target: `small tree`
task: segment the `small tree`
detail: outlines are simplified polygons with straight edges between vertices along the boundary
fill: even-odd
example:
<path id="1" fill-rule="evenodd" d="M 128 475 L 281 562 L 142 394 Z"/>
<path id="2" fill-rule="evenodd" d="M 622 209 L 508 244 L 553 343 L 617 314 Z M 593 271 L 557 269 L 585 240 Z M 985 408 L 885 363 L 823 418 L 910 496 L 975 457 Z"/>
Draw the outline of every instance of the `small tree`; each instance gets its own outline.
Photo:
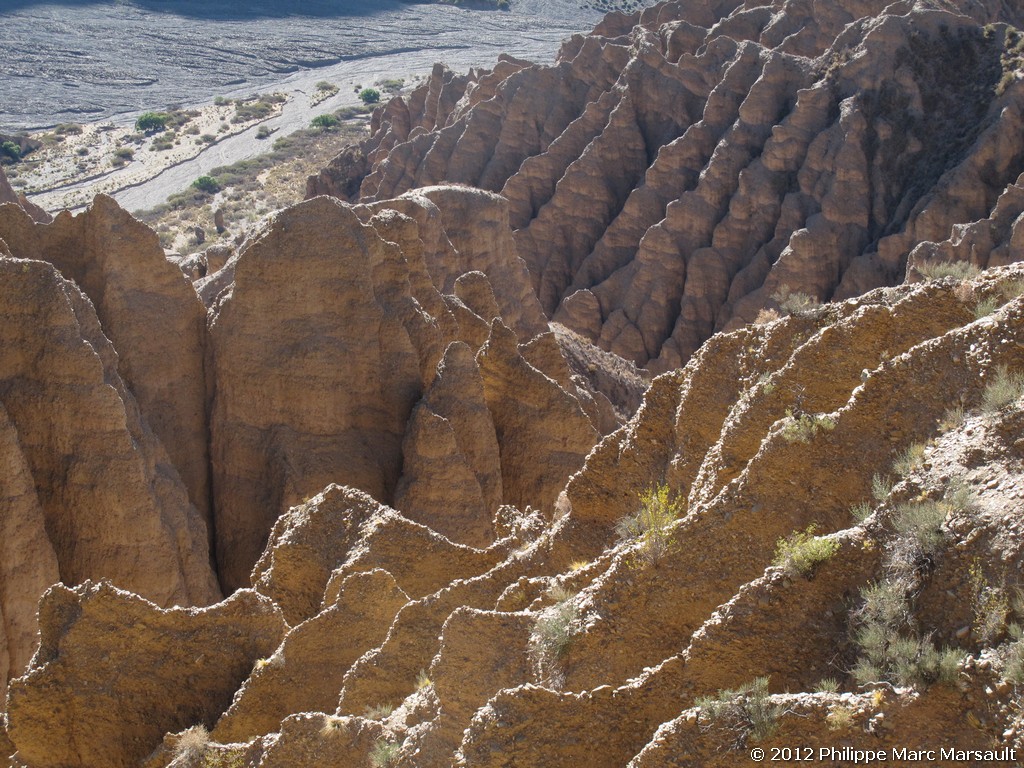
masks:
<path id="1" fill-rule="evenodd" d="M 380 102 L 380 92 L 374 88 L 365 88 L 359 92 L 359 97 L 364 104 L 374 104 Z"/>
<path id="2" fill-rule="evenodd" d="M 340 123 L 336 117 L 330 114 L 322 114 L 322 115 L 315 116 L 311 122 L 312 126 L 326 131 L 338 126 Z"/>
<path id="3" fill-rule="evenodd" d="M 12 141 L 4 141 L 0 146 L 0 155 L 6 157 L 15 162 L 21 159 L 21 151 L 19 145 Z"/>
<path id="4" fill-rule="evenodd" d="M 212 177 L 207 174 L 196 179 L 192 184 L 193 187 L 198 190 L 210 194 L 214 194 L 221 190 L 220 184 Z"/>
<path id="5" fill-rule="evenodd" d="M 145 112 L 137 120 L 135 124 L 136 130 L 146 133 L 150 133 L 166 130 L 166 115 L 153 112 Z"/>

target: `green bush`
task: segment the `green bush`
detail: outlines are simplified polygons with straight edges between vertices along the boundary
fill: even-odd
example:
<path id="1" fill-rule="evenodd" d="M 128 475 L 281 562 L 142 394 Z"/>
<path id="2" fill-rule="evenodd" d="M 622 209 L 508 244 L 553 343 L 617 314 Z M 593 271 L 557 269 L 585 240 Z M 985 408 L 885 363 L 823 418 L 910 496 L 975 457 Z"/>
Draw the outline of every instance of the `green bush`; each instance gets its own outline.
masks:
<path id="1" fill-rule="evenodd" d="M 12 141 L 5 141 L 0 144 L 0 154 L 16 162 L 21 159 L 21 151 L 19 145 Z"/>
<path id="2" fill-rule="evenodd" d="M 828 538 L 815 536 L 816 526 L 812 523 L 803 531 L 797 531 L 784 538 L 778 539 L 773 565 L 784 568 L 790 575 L 810 576 L 819 564 L 828 560 L 837 552 L 840 546 L 839 542 Z"/>
<path id="3" fill-rule="evenodd" d="M 359 98 L 365 104 L 373 104 L 380 101 L 380 92 L 374 88 L 364 88 L 359 93 Z"/>
<path id="4" fill-rule="evenodd" d="M 681 502 L 670 495 L 670 490 L 666 484 L 661 484 L 640 494 L 640 508 L 637 514 L 620 519 L 615 529 L 621 544 L 638 540 L 641 544 L 640 551 L 642 559 L 649 564 L 655 563 L 668 551 L 670 543 L 669 528 L 682 512 Z"/>
<path id="5" fill-rule="evenodd" d="M 202 192 L 210 194 L 214 194 L 220 191 L 221 187 L 217 180 L 211 176 L 205 175 L 198 178 L 192 183 L 192 187 Z"/>
<path id="6" fill-rule="evenodd" d="M 311 125 L 314 127 L 325 131 L 335 128 L 341 123 L 334 115 L 328 114 L 322 114 L 312 118 Z"/>
<path id="7" fill-rule="evenodd" d="M 149 134 L 165 130 L 167 125 L 166 121 L 167 116 L 161 113 L 147 112 L 141 115 L 137 120 L 135 124 L 136 130 Z"/>
<path id="8" fill-rule="evenodd" d="M 885 581 L 861 590 L 864 604 L 859 613 L 856 642 L 862 654 L 852 673 L 859 685 L 883 682 L 922 689 L 935 682 L 951 683 L 955 680 L 963 654 L 955 649 L 936 649 L 928 639 L 912 636 L 908 630 L 910 610 L 900 583 Z"/>

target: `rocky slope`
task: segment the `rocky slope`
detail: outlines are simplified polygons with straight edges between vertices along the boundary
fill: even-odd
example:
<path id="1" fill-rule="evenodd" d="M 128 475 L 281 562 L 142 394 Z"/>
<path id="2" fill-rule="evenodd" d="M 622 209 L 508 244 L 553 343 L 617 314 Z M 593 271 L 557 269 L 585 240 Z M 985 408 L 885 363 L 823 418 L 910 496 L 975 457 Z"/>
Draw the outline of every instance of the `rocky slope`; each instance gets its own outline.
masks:
<path id="1" fill-rule="evenodd" d="M 277 214 L 235 248 L 216 246 L 180 265 L 163 258 L 154 234 L 102 196 L 83 214 L 36 222 L 16 200 L 0 205 L 0 307 L 7 333 L 0 351 L 0 671 L 0 763 L 16 768 L 368 765 L 384 766 L 736 766 L 755 748 L 1023 750 L 1024 614 L 1020 512 L 1024 497 L 1024 279 L 1014 58 L 1024 49 L 1011 8 L 943 5 L 695 6 L 669 2 L 633 17 L 611 14 L 592 36 L 572 40 L 553 69 L 504 58 L 493 72 L 456 76 L 439 68 L 425 87 L 377 113 L 375 137 L 309 184 L 356 200 L 319 195 Z M 797 300 L 799 291 L 838 300 L 819 306 Z M 618 353 L 664 373 L 651 380 Z M 764 299 L 785 286 L 790 300 Z"/>
<path id="2" fill-rule="evenodd" d="M 297 623 L 307 603 L 317 604 L 335 562 L 320 565 L 321 583 L 295 583 L 305 568 L 281 550 L 260 557 L 281 513 L 337 482 L 367 494 L 347 536 L 354 541 L 386 503 L 405 514 L 394 519 L 423 546 L 448 553 L 449 569 L 398 582 L 399 594 L 421 596 L 501 558 L 494 518 L 502 504 L 532 505 L 550 517 L 557 495 L 600 436 L 617 428 L 638 403 L 645 381 L 627 364 L 602 365 L 600 375 L 573 373 L 562 349 L 572 361 L 610 360 L 581 340 L 549 330 L 511 238 L 505 200 L 481 191 L 438 186 L 380 205 L 350 207 L 324 197 L 283 212 L 236 253 L 212 248 L 195 265 L 196 287 L 164 255 L 153 232 L 101 195 L 85 213 L 38 224 L 17 204 L 0 205 L 0 265 L 7 341 L 0 356 L 0 445 L 6 458 L 0 690 L 25 669 L 37 646 L 35 604 L 48 585 L 106 579 L 163 607 L 212 604 L 222 593 L 257 584 L 280 603 L 288 622 Z M 390 557 L 376 551 L 369 558 L 387 569 Z M 281 590 L 307 596 L 291 607 Z M 81 726 L 105 740 L 102 729 Z"/>
<path id="3" fill-rule="evenodd" d="M 509 199 L 515 238 L 546 314 L 599 345 L 658 373 L 680 366 L 714 331 L 739 327 L 795 291 L 819 300 L 842 299 L 901 281 L 910 251 L 921 242 L 945 240 L 953 228 L 991 216 L 1006 188 L 1024 171 L 1021 135 L 1020 33 L 1005 25 L 1024 22 L 1019 8 L 1000 3 L 740 2 L 667 2 L 629 17 L 612 13 L 592 34 L 567 41 L 554 67 L 503 58 L 493 70 L 456 75 L 436 67 L 432 77 L 406 100 L 394 100 L 375 117 L 372 137 L 309 181 L 308 194 L 327 193 L 361 201 L 387 198 L 422 185 L 448 180 L 499 192 Z M 969 257 L 978 266 L 1000 263 L 981 248 Z"/>
<path id="4" fill-rule="evenodd" d="M 486 548 L 463 545 L 356 489 L 331 485 L 277 519 L 248 590 L 198 614 L 159 607 L 103 585 L 51 589 L 40 604 L 41 650 L 8 695 L 8 726 L 16 766 L 92 765 L 85 754 L 103 754 L 103 765 L 248 765 L 556 766 L 586 760 L 599 766 L 735 765 L 750 748 L 792 747 L 1022 749 L 1019 716 L 1024 609 L 1015 598 L 1024 553 L 1019 532 L 1024 381 L 1024 268 L 991 269 L 969 283 L 948 279 L 872 291 L 864 296 L 715 337 L 683 368 L 656 378 L 631 422 L 603 439 L 564 488 L 552 518 L 502 505 L 491 519 L 493 542 Z M 95 661 L 117 646 L 119 725 L 95 713 L 111 682 Z M 629 532 L 621 524 L 645 505 L 668 511 L 657 524 Z M 205 683 L 168 693 L 159 675 L 188 675 Z M 464 341 L 451 345 L 440 370 L 469 364 Z M 155 671 L 153 659 L 170 641 L 176 653 Z M 198 723 L 211 730 L 170 733 L 159 744 L 158 733 Z M 130 626 L 139 638 L 126 646 L 114 640 Z M 227 631 L 247 646 L 203 635 Z"/>

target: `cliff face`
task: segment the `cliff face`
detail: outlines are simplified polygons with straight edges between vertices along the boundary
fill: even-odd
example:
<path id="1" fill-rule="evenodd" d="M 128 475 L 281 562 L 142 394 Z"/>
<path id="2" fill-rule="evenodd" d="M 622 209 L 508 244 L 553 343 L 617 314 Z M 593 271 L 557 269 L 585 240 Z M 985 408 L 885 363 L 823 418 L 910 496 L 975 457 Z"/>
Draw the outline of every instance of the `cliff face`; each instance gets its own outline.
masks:
<path id="1" fill-rule="evenodd" d="M 210 319 L 211 437 L 217 558 L 223 583 L 233 589 L 245 585 L 278 515 L 333 482 L 351 486 L 464 544 L 484 548 L 494 541 L 491 519 L 501 502 L 550 510 L 560 489 L 600 436 L 619 424 L 608 399 L 578 377 L 574 380 L 546 324 L 507 225 L 507 204 L 494 194 L 462 188 L 432 188 L 389 202 L 351 208 L 323 196 L 283 212 L 231 262 L 232 279 L 213 302 Z M 550 344 L 550 355 L 533 351 Z"/>
<path id="2" fill-rule="evenodd" d="M 988 217 L 1024 168 L 1020 142 L 1021 88 L 1011 61 L 1018 34 L 997 22 L 1021 23 L 1020 13 L 996 3 L 940 6 L 861 2 L 748 4 L 667 2 L 629 17 L 613 14 L 591 34 L 567 41 L 554 67 L 502 59 L 494 70 L 456 77 L 440 68 L 406 100 L 394 100 L 375 115 L 372 137 L 309 181 L 308 191 L 362 200 L 384 199 L 428 183 L 459 182 L 502 193 L 510 202 L 510 222 L 546 315 L 608 349 L 656 372 L 678 367 L 715 331 L 737 328 L 796 291 L 818 300 L 841 299 L 902 280 L 911 250 L 926 241 L 945 241 L 953 227 Z M 981 267 L 1000 262 L 980 248 L 962 257 Z"/>
<path id="3" fill-rule="evenodd" d="M 532 505 L 550 515 L 559 492 L 600 436 L 621 425 L 645 384 L 626 364 L 595 378 L 572 373 L 533 293 L 512 239 L 505 200 L 481 191 L 441 186 L 384 204 L 351 207 L 323 197 L 286 211 L 194 288 L 163 254 L 153 232 L 102 196 L 78 217 L 63 212 L 50 224 L 35 223 L 18 205 L 0 205 L 0 256 L 6 341 L 0 353 L 0 448 L 6 458 L 2 556 L 0 690 L 24 670 L 37 646 L 35 606 L 46 587 L 61 580 L 69 587 L 104 578 L 161 606 L 209 604 L 227 592 L 258 583 L 282 600 L 271 584 L 289 583 L 284 555 L 249 578 L 280 515 L 334 483 L 343 484 L 403 511 L 405 523 L 469 554 L 494 565 L 495 515 L 502 504 Z M 296 586 L 318 605 L 324 584 Z M 589 344 L 566 340 L 576 357 L 586 357 Z M 446 576 L 413 593 L 431 592 L 451 579 Z M 339 564 L 336 552 L 323 568 L 326 575 Z"/>
<path id="4" fill-rule="evenodd" d="M 94 305 L 83 291 L 48 262 L 12 257 L 9 253 L 0 257 L 4 343 L 0 352 L 0 439 L 4 456 L 2 591 L 3 632 L 0 636 L 0 687 L 24 668 L 36 645 L 35 605 L 45 586 L 60 581 L 73 585 L 89 577 L 110 579 L 162 605 L 211 603 L 221 596 L 208 557 L 207 529 L 166 449 L 151 427 L 146 410 L 125 380 L 117 353 L 102 328 Z M 0 217 L 26 217 L 18 207 L 0 205 Z M 183 297 L 191 290 L 178 273 L 177 278 Z M 18 244 L 11 228 L 4 228 L 4 238 Z M 153 269 L 167 264 L 160 253 Z M 173 360 L 173 339 L 164 352 Z M 117 304 L 117 292 L 113 288 L 107 298 Z M 156 305 L 162 297 L 154 290 L 151 298 Z M 133 324 L 124 313 L 118 319 Z M 134 320 L 145 327 L 143 316 Z"/>

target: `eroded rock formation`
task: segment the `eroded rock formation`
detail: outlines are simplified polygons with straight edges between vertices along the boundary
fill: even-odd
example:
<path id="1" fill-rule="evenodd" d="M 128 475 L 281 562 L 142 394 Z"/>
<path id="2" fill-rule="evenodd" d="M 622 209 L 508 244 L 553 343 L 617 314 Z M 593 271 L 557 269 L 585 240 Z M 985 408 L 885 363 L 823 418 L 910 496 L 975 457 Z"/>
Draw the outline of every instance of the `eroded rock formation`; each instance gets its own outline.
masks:
<path id="1" fill-rule="evenodd" d="M 550 317 L 607 349 L 659 373 L 679 366 L 716 330 L 737 328 L 796 291 L 820 300 L 841 299 L 902 280 L 911 250 L 924 241 L 944 242 L 956 227 L 990 216 L 1005 188 L 1024 170 L 1020 131 L 1022 92 L 1014 60 L 1019 33 L 999 22 L 1022 24 L 1021 11 L 998 3 L 946 4 L 940 10 L 918 3 L 838 2 L 803 6 L 780 0 L 756 4 L 666 2 L 631 16 L 611 14 L 592 34 L 567 41 L 553 67 L 502 59 L 494 69 L 458 77 L 440 68 L 406 100 L 396 99 L 377 112 L 361 153 L 349 149 L 310 183 L 309 191 L 363 201 L 387 198 L 422 185 L 454 181 L 502 193 L 510 201 L 510 222 L 544 310 Z M 941 252 L 982 266 L 1003 263 L 985 247 Z"/>
<path id="2" fill-rule="evenodd" d="M 212 741 L 191 752 L 178 748 L 186 736 L 148 734 L 154 752 L 146 766 L 192 766 L 214 756 L 257 768 L 303 765 L 327 755 L 353 763 L 385 755 L 397 766 L 553 766 L 582 761 L 599 766 L 732 765 L 754 745 L 827 747 L 837 739 L 850 748 L 1021 748 L 1013 662 L 1024 654 L 1009 625 L 1021 619 L 1007 599 L 1024 554 L 1015 519 L 1023 486 L 1019 463 L 1022 391 L 1011 375 L 1024 369 L 1024 269 L 992 269 L 968 283 L 948 279 L 889 289 L 715 337 L 682 369 L 657 377 L 630 423 L 603 439 L 568 483 L 553 521 L 501 507 L 491 524 L 499 540 L 485 551 L 455 544 L 358 491 L 332 486 L 279 519 L 257 572 L 257 589 L 283 607 L 291 628 L 254 668 L 212 730 Z M 904 667 L 867 644 L 865 603 L 884 586 L 902 608 L 897 623 L 874 627 L 919 650 Z M 620 524 L 640 509 L 638 495 L 663 484 L 672 510 L 655 528 L 630 536 Z M 20 696 L 44 706 L 57 694 L 35 683 L 38 663 L 14 684 L 9 737 L 21 749 Z M 779 541 L 815 542 L 809 563 L 780 554 Z M 183 632 L 183 613 L 150 609 L 174 632 Z M 125 686 L 143 686 L 142 670 L 125 672 Z"/>
<path id="3" fill-rule="evenodd" d="M 210 603 L 221 596 L 208 558 L 207 527 L 191 502 L 174 464 L 150 428 L 134 396 L 119 373 L 118 356 L 102 329 L 90 300 L 48 262 L 0 257 L 4 343 L 0 348 L 0 443 L 4 457 L 3 527 L 0 606 L 4 615 L 0 690 L 10 676 L 20 674 L 35 648 L 35 606 L 41 586 L 59 581 L 74 585 L 88 578 L 107 578 L 164 606 Z M 16 210 L 13 206 L 0 206 L 0 216 Z"/>
<path id="4" fill-rule="evenodd" d="M 530 356 L 529 344 L 548 329 L 509 230 L 506 201 L 494 194 L 463 188 L 441 186 L 368 206 L 350 207 L 322 196 L 285 211 L 221 270 L 230 270 L 211 309 L 211 435 L 217 556 L 222 582 L 231 589 L 245 585 L 277 517 L 332 482 L 356 488 L 461 543 L 484 548 L 495 540 L 490 521 L 500 503 L 529 504 L 549 512 L 560 489 L 600 436 L 620 423 L 609 406 L 599 412 L 589 381 L 542 368 L 567 367 L 556 345 L 551 354 Z"/>
<path id="5" fill-rule="evenodd" d="M 59 585 L 47 591 L 40 604 L 40 645 L 30 672 L 13 684 L 9 695 L 8 734 L 17 747 L 19 758 L 29 765 L 62 766 L 88 765 L 135 766 L 150 753 L 165 732 L 213 720 L 226 707 L 241 681 L 252 671 L 255 661 L 270 654 L 280 641 L 286 625 L 274 603 L 249 591 L 239 591 L 223 602 L 209 608 L 161 610 L 145 600 L 102 583 L 87 582 L 72 590 Z M 114 647 L 106 645 L 112 635 L 119 639 Z"/>
<path id="6" fill-rule="evenodd" d="M 309 184 L 319 196 L 279 213 L 234 251 L 211 251 L 182 268 L 164 259 L 151 233 L 102 197 L 86 214 L 37 225 L 19 206 L 0 206 L 0 301 L 8 340 L 0 349 L 0 453 L 6 471 L 0 502 L 0 670 L 9 689 L 0 752 L 14 768 L 97 766 L 290 768 L 318 764 L 441 767 L 735 765 L 754 746 L 1024 748 L 1020 587 L 1024 346 L 1020 100 L 1015 68 L 1024 48 L 1017 9 L 986 2 L 936 8 L 919 3 L 695 4 L 673 0 L 635 15 L 612 14 L 591 35 L 571 39 L 553 68 L 502 57 L 492 72 L 435 72 L 425 85 L 375 114 L 373 137 Z M 218 577 L 233 596 L 205 609 L 169 607 L 217 599 L 202 514 L 209 508 Z M 784 300 L 785 291 L 841 300 L 815 307 Z M 58 579 L 42 599 L 36 652 L 33 598 Z M 633 362 L 664 373 L 647 384 Z"/>

